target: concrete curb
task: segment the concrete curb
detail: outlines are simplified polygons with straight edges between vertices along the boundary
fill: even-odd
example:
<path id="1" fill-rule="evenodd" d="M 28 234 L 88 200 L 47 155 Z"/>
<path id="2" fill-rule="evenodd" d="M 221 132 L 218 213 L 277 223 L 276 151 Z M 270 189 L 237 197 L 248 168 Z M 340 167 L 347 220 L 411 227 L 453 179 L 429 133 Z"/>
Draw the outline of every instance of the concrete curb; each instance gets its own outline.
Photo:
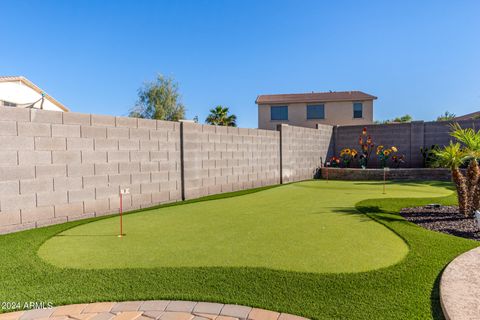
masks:
<path id="1" fill-rule="evenodd" d="M 443 313 L 447 320 L 475 320 L 480 319 L 480 246 L 455 258 L 446 268 L 441 276 L 440 285 L 440 301 Z"/>

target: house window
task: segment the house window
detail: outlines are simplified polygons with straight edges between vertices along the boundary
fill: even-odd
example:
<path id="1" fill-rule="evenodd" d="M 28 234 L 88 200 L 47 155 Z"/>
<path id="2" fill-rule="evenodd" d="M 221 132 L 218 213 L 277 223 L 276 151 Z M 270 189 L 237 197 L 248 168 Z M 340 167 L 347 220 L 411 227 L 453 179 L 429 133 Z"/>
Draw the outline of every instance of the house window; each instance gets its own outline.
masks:
<path id="1" fill-rule="evenodd" d="M 15 103 L 10 102 L 6 101 L 3 101 L 3 106 L 8 107 L 17 107 L 17 104 Z"/>
<path id="2" fill-rule="evenodd" d="M 324 105 L 322 104 L 318 105 L 307 105 L 307 119 L 325 119 L 325 114 Z"/>
<path id="3" fill-rule="evenodd" d="M 271 120 L 288 120 L 288 106 L 271 106 Z"/>
<path id="4" fill-rule="evenodd" d="M 353 105 L 353 118 L 363 118 L 363 104 L 359 102 L 355 102 Z"/>

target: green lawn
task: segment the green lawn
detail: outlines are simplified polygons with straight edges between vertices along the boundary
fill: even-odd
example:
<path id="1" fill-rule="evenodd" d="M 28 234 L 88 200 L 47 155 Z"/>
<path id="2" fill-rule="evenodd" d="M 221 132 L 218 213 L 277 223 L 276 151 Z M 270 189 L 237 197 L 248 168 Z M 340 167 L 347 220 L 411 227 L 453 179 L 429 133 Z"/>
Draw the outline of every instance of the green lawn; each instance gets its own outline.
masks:
<path id="1" fill-rule="evenodd" d="M 316 319 L 400 319 L 439 318 L 438 278 L 445 265 L 457 255 L 476 246 L 476 242 L 429 231 L 414 226 L 395 214 L 400 207 L 431 202 L 453 203 L 455 199 L 443 183 L 397 183 L 388 185 L 386 195 L 381 194 L 381 184 L 377 182 L 308 181 L 228 198 L 171 206 L 127 215 L 124 220 L 127 236 L 121 239 L 116 237 L 118 220 L 111 218 L 77 222 L 0 236 L 1 257 L 0 270 L 1 274 L 0 301 L 50 301 L 56 304 L 115 300 L 158 299 L 185 299 L 243 304 L 297 314 Z"/>

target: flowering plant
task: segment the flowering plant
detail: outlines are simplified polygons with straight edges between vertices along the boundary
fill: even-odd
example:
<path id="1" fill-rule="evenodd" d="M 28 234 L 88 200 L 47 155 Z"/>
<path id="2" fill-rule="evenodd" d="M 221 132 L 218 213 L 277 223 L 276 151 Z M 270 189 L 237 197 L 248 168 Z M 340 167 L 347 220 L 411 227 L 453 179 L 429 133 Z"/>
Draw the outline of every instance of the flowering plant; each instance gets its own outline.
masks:
<path id="1" fill-rule="evenodd" d="M 405 163 L 405 155 L 401 154 L 403 155 L 393 155 L 392 157 L 393 167 L 395 168 L 399 168 L 402 163 Z"/>
<path id="2" fill-rule="evenodd" d="M 357 157 L 358 153 L 355 149 L 344 148 L 340 153 L 340 157 L 344 167 L 349 167 L 350 163 Z"/>
<path id="3" fill-rule="evenodd" d="M 331 156 L 329 163 L 330 163 L 329 166 L 332 167 L 338 167 L 340 163 L 340 159 L 337 157 L 333 156 L 332 158 Z"/>
<path id="4" fill-rule="evenodd" d="M 359 158 L 360 164 L 362 168 L 366 168 L 367 167 L 370 156 L 374 148 L 374 144 L 370 135 L 367 134 L 367 129 L 365 126 L 362 131 L 362 135 L 359 138 L 360 151 L 361 153 Z"/>
<path id="5" fill-rule="evenodd" d="M 387 167 L 387 163 L 390 156 L 391 156 L 395 153 L 399 151 L 398 150 L 395 146 L 393 146 L 389 148 L 384 148 L 384 146 L 383 145 L 379 145 L 377 148 L 376 153 L 378 157 L 382 167 L 383 168 Z"/>

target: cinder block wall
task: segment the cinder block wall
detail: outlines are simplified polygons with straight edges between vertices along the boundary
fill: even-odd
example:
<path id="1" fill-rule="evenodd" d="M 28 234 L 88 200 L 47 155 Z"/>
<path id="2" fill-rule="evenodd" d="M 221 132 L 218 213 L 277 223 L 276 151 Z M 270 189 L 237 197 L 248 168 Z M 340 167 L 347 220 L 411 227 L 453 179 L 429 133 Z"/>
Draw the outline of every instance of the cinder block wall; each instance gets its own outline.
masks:
<path id="1" fill-rule="evenodd" d="M 180 172 L 180 123 L 130 118 L 14 108 L 0 108 L 0 233 L 35 227 L 116 212 L 119 207 L 119 188 L 130 188 L 131 194 L 124 197 L 123 206 L 128 210 L 181 199 Z"/>
<path id="2" fill-rule="evenodd" d="M 450 128 L 451 122 L 425 122 L 425 145 L 430 147 L 432 145 L 445 145 L 449 143 L 452 139 L 449 134 L 451 127 Z M 475 120 L 466 120 L 458 122 L 462 128 L 473 128 L 476 130 L 480 130 L 480 118 Z"/>
<path id="3" fill-rule="evenodd" d="M 303 180 L 310 179 L 317 173 L 317 169 L 326 161 L 328 151 L 332 146 L 332 139 L 333 127 L 329 125 L 318 125 L 317 129 L 306 128 L 283 125 L 279 125 L 279 129 L 281 137 L 282 169 L 282 183 L 286 183 Z"/>
<path id="4" fill-rule="evenodd" d="M 204 125 L 192 123 L 183 123 L 184 173 L 185 198 L 189 199 L 214 194 L 252 188 L 280 183 L 280 169 L 279 132 L 275 131 L 227 127 Z"/>
<path id="5" fill-rule="evenodd" d="M 313 178 L 317 168 L 330 156 L 338 153 L 344 147 L 358 148 L 358 138 L 364 126 L 333 127 L 319 124 L 318 129 L 303 128 L 283 125 L 276 131 L 225 127 L 109 116 L 0 107 L 0 233 L 9 232 L 118 212 L 120 188 L 130 188 L 130 195 L 124 197 L 124 210 L 148 207 L 158 204 L 214 194 Z M 413 122 L 405 124 L 369 125 L 367 129 L 377 145 L 396 146 L 407 158 L 407 167 L 422 167 L 421 147 L 433 144 L 444 145 L 450 141 L 448 122 Z M 462 126 L 480 128 L 480 120 L 459 122 Z M 376 161 L 376 156 L 372 154 L 372 166 Z"/>
<path id="6" fill-rule="evenodd" d="M 389 147 L 393 145 L 399 149 L 399 154 L 404 154 L 406 158 L 406 163 L 401 166 L 415 168 L 423 166 L 423 158 L 419 148 L 435 145 L 444 146 L 453 138 L 449 135 L 451 122 L 447 121 L 437 122 L 431 122 L 415 121 L 410 123 L 391 124 L 348 126 L 335 126 L 332 141 L 333 147 L 329 153 L 329 158 L 333 155 L 338 155 L 343 148 L 355 148 L 359 151 L 358 139 L 362 132 L 363 126 L 367 128 L 368 133 L 373 139 L 375 146 L 382 145 Z M 457 122 L 464 128 L 473 128 L 480 129 L 480 120 L 467 120 Z M 373 151 L 370 163 L 372 167 L 378 166 L 378 158 Z"/>
<path id="7" fill-rule="evenodd" d="M 354 148 L 360 151 L 358 141 L 364 127 L 367 127 L 367 132 L 372 138 L 375 144 L 375 148 L 379 145 L 383 145 L 386 147 L 395 146 L 399 149 L 399 153 L 405 154 L 408 165 L 412 165 L 410 148 L 411 142 L 411 123 L 404 123 L 400 124 L 377 125 L 359 126 L 340 126 L 335 128 L 335 155 L 339 155 L 340 151 L 344 148 Z M 374 150 L 371 156 L 370 164 L 374 167 L 378 165 L 377 157 Z"/>
<path id="8" fill-rule="evenodd" d="M 10 232 L 118 212 L 120 189 L 129 188 L 131 193 L 124 197 L 123 203 L 125 210 L 147 207 L 163 203 L 280 183 L 281 161 L 283 156 L 286 169 L 285 181 L 295 181 L 312 178 L 316 169 L 329 146 L 332 130 L 330 126 L 321 126 L 319 130 L 285 126 L 282 132 L 284 155 L 280 153 L 280 131 L 236 128 L 108 116 L 0 107 L 0 233 Z"/>

